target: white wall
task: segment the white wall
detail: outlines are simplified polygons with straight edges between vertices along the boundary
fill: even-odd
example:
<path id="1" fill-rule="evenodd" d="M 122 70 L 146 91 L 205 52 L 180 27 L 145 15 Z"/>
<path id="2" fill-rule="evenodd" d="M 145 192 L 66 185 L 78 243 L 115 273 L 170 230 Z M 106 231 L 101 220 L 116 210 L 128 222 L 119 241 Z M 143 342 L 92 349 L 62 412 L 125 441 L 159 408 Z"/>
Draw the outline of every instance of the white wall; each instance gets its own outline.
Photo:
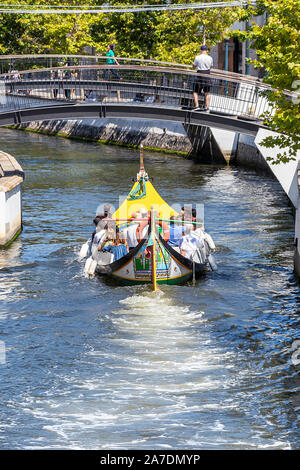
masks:
<path id="1" fill-rule="evenodd" d="M 5 178 L 5 180 L 10 179 L 14 179 L 14 182 L 11 184 L 9 189 L 7 188 L 4 189 L 3 184 L 0 185 L 0 246 L 6 245 L 16 234 L 21 228 L 22 222 L 21 190 L 22 186 L 22 178 L 14 176 L 10 178 Z M 1 184 L 1 178 L 0 181 Z"/>
<path id="2" fill-rule="evenodd" d="M 265 129 L 260 129 L 257 134 L 255 139 L 255 143 L 257 147 L 266 161 L 270 168 L 273 173 L 276 177 L 280 183 L 283 189 L 293 204 L 296 209 L 298 206 L 298 201 L 299 197 L 298 192 L 297 169 L 298 165 L 298 161 L 300 158 L 300 152 L 298 152 L 297 159 L 293 161 L 286 163 L 281 163 L 276 165 L 272 165 L 270 160 L 269 162 L 266 158 L 274 158 L 276 155 L 284 150 L 277 147 L 273 148 L 267 148 L 261 145 L 261 141 L 268 136 L 275 136 L 279 134 Z"/>

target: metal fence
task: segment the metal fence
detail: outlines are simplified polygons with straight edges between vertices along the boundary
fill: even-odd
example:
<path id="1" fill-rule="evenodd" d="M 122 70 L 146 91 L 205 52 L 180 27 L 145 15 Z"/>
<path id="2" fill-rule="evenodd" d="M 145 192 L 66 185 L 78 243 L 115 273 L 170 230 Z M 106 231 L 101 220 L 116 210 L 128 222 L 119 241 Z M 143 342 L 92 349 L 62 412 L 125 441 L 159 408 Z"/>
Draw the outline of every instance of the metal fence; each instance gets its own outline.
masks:
<path id="1" fill-rule="evenodd" d="M 206 75 L 192 71 L 190 66 L 157 61 L 126 58 L 118 58 L 119 65 L 106 64 L 106 57 L 94 56 L 69 56 L 47 55 L 45 56 L 1 56 L 0 61 L 0 112 L 40 106 L 53 106 L 66 102 L 79 103 L 99 103 L 138 104 L 191 110 L 194 106 L 193 94 L 195 85 L 198 82 L 200 108 L 204 103 L 204 92 L 209 86 L 210 98 L 210 112 L 249 118 L 258 118 L 266 111 L 272 111 L 267 98 L 270 88 L 255 78 L 213 69 L 210 75 Z"/>

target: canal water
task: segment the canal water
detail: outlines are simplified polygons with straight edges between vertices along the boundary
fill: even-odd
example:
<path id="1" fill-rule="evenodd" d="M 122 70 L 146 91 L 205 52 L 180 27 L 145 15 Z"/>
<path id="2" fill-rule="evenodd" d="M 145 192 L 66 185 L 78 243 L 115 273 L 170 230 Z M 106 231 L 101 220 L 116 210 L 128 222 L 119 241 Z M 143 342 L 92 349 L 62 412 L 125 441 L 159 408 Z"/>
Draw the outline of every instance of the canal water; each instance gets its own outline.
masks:
<path id="1" fill-rule="evenodd" d="M 145 163 L 158 191 L 170 203 L 204 203 L 206 229 L 213 237 L 217 246 L 218 272 L 209 272 L 194 286 L 163 286 L 156 296 L 146 287 L 116 287 L 99 278 L 86 279 L 78 254 L 81 246 L 93 229 L 91 222 L 101 202 L 118 203 L 118 195 L 128 193 L 138 168 L 138 151 L 2 129 L 0 133 L 1 149 L 15 155 L 26 173 L 23 197 L 23 234 L 6 250 L 0 250 L 0 339 L 7 355 L 1 358 L 0 449 L 292 449 L 299 446 L 300 379 L 298 366 L 293 360 L 292 343 L 298 339 L 300 292 L 293 274 L 293 223 L 292 210 L 278 183 L 271 178 L 245 169 L 198 165 L 174 155 L 145 152 Z"/>

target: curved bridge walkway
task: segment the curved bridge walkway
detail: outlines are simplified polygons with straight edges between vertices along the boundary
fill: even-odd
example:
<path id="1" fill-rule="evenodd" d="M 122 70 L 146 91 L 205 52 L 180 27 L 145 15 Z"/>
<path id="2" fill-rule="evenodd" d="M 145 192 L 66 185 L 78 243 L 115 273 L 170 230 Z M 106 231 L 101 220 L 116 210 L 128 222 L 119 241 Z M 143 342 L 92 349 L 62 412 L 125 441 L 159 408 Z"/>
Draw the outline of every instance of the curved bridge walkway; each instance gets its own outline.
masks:
<path id="1" fill-rule="evenodd" d="M 105 64 L 105 57 L 43 55 L 45 56 L 1 56 L 0 61 L 0 126 L 39 120 L 111 117 L 158 119 L 219 128 L 251 135 L 255 135 L 262 124 L 260 117 L 264 111 L 271 111 L 267 99 L 268 87 L 256 78 L 213 69 L 209 77 L 210 85 L 210 113 L 202 111 L 204 95 L 199 96 L 200 110 L 195 111 L 193 101 L 193 88 L 195 81 L 201 79 L 201 74 L 193 72 L 190 67 L 178 64 L 123 58 L 118 58 L 119 66 Z M 202 76 L 207 80 L 207 75 Z"/>

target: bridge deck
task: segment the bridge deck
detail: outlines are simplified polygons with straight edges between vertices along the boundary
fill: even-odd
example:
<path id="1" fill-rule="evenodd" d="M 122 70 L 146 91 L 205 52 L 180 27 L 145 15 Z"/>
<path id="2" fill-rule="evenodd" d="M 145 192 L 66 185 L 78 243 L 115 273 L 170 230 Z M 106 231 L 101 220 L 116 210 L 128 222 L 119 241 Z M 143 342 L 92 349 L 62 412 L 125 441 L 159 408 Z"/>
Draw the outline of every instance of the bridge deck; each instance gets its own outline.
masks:
<path id="1" fill-rule="evenodd" d="M 215 127 L 248 134 L 255 135 L 262 123 L 260 116 L 263 112 L 270 110 L 266 95 L 266 86 L 259 81 L 238 75 L 213 71 L 209 77 L 187 70 L 185 65 L 173 67 L 152 64 L 125 64 L 118 67 L 101 64 L 95 65 L 95 59 L 80 57 L 74 65 L 61 65 L 57 56 L 51 56 L 47 63 L 47 67 L 36 69 L 36 65 L 28 62 L 28 57 L 24 58 L 24 71 L 19 71 L 10 69 L 0 76 L 0 125 L 14 124 L 37 120 L 62 119 L 75 119 L 109 117 L 156 119 L 178 121 L 183 123 Z M 200 83 L 202 89 L 208 79 L 210 90 L 210 114 L 193 110 L 193 95 L 195 82 Z M 8 63 L 4 59 L 0 59 L 2 73 Z M 203 89 L 199 96 L 200 105 L 204 100 Z M 41 57 L 37 62 L 45 61 L 45 57 Z M 12 61 L 22 59 L 12 57 Z"/>
<path id="2" fill-rule="evenodd" d="M 0 126 L 24 123 L 34 121 L 64 119 L 105 118 L 113 117 L 139 119 L 147 119 L 182 122 L 184 124 L 191 124 L 218 128 L 231 131 L 255 136 L 261 125 L 260 121 L 242 119 L 232 116 L 225 116 L 220 114 L 171 108 L 160 108 L 149 105 L 115 104 L 56 104 L 55 106 L 41 107 L 39 106 L 17 111 L 12 110 L 4 113 L 0 113 Z"/>

